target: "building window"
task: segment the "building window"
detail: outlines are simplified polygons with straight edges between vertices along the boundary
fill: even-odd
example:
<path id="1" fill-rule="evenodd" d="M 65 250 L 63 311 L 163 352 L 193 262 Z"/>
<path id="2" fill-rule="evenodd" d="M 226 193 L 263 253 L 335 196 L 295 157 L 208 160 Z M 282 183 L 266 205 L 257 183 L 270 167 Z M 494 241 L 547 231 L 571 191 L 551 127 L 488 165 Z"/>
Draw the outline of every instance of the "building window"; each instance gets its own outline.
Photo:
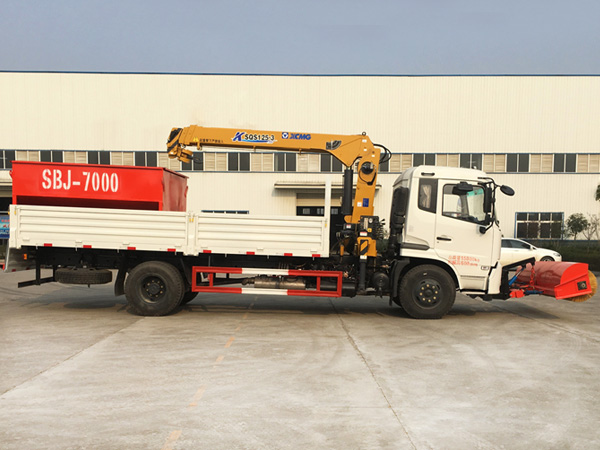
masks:
<path id="1" fill-rule="evenodd" d="M 222 172 L 227 171 L 228 159 L 227 153 L 221 152 L 203 152 L 204 160 L 204 171 L 215 171 Z"/>
<path id="2" fill-rule="evenodd" d="M 596 154 L 577 154 L 577 172 L 588 173 L 596 173 L 600 172 L 600 155 Z"/>
<path id="3" fill-rule="evenodd" d="M 343 172 L 343 165 L 337 158 L 333 158 L 332 155 L 327 154 L 323 154 L 319 156 L 321 156 L 320 165 L 321 172 Z"/>
<path id="4" fill-rule="evenodd" d="M 203 171 L 204 155 L 203 153 L 198 153 L 193 154 L 193 159 L 189 162 L 182 162 L 182 170 L 185 171 Z"/>
<path id="5" fill-rule="evenodd" d="M 523 239 L 558 239 L 562 238 L 563 220 L 564 216 L 562 212 L 516 212 L 516 237 Z"/>
<path id="6" fill-rule="evenodd" d="M 228 161 L 228 171 L 250 171 L 250 153 L 233 152 L 229 152 L 227 157 Z"/>
<path id="7" fill-rule="evenodd" d="M 390 170 L 390 162 L 391 154 L 389 154 L 389 155 L 384 161 L 379 164 L 379 172 L 389 172 Z"/>
<path id="8" fill-rule="evenodd" d="M 4 151 L 0 151 L 0 169 L 8 169 L 12 168 L 12 161 L 14 161 L 16 157 L 15 151 L 13 150 L 2 150 Z"/>
<path id="9" fill-rule="evenodd" d="M 308 153 L 302 153 L 297 155 L 297 172 L 320 172 L 320 155 L 316 154 Z"/>
<path id="10" fill-rule="evenodd" d="M 68 163 L 82 164 L 86 164 L 87 160 L 87 152 L 81 151 L 68 151 L 64 150 L 63 153 L 63 162 Z"/>
<path id="11" fill-rule="evenodd" d="M 249 214 L 249 210 L 203 210 L 200 212 L 205 213 L 225 214 Z"/>
<path id="12" fill-rule="evenodd" d="M 477 169 L 482 170 L 482 154 L 471 154 L 465 153 L 460 155 L 460 167 L 465 168 Z"/>
<path id="13" fill-rule="evenodd" d="M 413 166 L 428 165 L 435 165 L 436 155 L 434 154 L 414 154 L 413 157 Z"/>
<path id="14" fill-rule="evenodd" d="M 111 154 L 111 158 L 112 164 L 116 165 L 135 166 L 134 156 L 134 152 L 130 151 L 120 152 L 122 151 L 112 151 Z"/>
<path id="15" fill-rule="evenodd" d="M 239 158 L 237 153 L 228 153 L 228 170 L 231 171 L 238 171 L 239 169 Z"/>
<path id="16" fill-rule="evenodd" d="M 22 161 L 40 161 L 40 151 L 36 150 L 16 150 L 15 153 L 15 160 Z"/>
<path id="17" fill-rule="evenodd" d="M 576 160 L 577 154 L 554 154 L 554 163 L 553 172 L 557 173 L 568 172 L 576 172 Z"/>
<path id="18" fill-rule="evenodd" d="M 157 167 L 157 152 L 147 152 L 139 151 L 135 153 L 134 159 L 135 163 L 135 166 Z"/>
<path id="19" fill-rule="evenodd" d="M 483 157 L 483 170 L 488 173 L 497 172 L 506 172 L 506 154 L 484 154 Z"/>
<path id="20" fill-rule="evenodd" d="M 63 162 L 63 155 L 62 151 L 58 150 L 44 150 L 40 151 L 40 161 L 45 162 Z"/>
<path id="21" fill-rule="evenodd" d="M 529 172 L 529 154 L 507 154 L 507 165 L 506 172 Z"/>
<path id="22" fill-rule="evenodd" d="M 253 172 L 272 172 L 274 169 L 274 153 L 250 153 L 250 170 Z"/>
<path id="23" fill-rule="evenodd" d="M 242 171 L 250 171 L 250 154 L 248 153 L 239 153 L 239 170 Z"/>
<path id="24" fill-rule="evenodd" d="M 88 151 L 87 154 L 87 159 L 89 164 L 99 164 L 110 165 L 110 152 L 106 151 Z"/>
<path id="25" fill-rule="evenodd" d="M 297 206 L 296 213 L 297 216 L 317 216 L 324 217 L 324 207 L 320 206 Z M 331 211 L 332 215 L 338 214 L 338 208 L 332 206 Z"/>
<path id="26" fill-rule="evenodd" d="M 390 172 L 394 172 L 398 173 L 403 171 L 411 167 L 412 167 L 412 155 L 408 154 L 392 154 L 389 162 Z"/>
<path id="27" fill-rule="evenodd" d="M 553 154 L 530 154 L 529 173 L 551 173 L 553 170 Z"/>
<path id="28" fill-rule="evenodd" d="M 436 157 L 436 164 L 440 166 L 449 167 L 459 167 L 459 154 L 437 154 Z"/>
<path id="29" fill-rule="evenodd" d="M 275 171 L 282 172 L 296 172 L 296 153 L 275 153 Z"/>

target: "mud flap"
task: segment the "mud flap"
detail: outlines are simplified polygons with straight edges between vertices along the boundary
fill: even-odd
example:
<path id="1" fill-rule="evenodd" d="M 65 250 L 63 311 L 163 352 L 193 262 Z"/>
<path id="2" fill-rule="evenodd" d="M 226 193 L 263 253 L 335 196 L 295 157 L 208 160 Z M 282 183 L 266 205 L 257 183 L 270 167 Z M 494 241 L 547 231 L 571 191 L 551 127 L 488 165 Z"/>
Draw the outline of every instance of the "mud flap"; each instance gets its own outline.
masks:
<path id="1" fill-rule="evenodd" d="M 117 276 L 115 280 L 114 287 L 114 292 L 115 296 L 120 296 L 125 294 L 124 288 L 124 284 L 127 271 L 127 267 L 125 263 L 122 263 L 118 270 Z"/>

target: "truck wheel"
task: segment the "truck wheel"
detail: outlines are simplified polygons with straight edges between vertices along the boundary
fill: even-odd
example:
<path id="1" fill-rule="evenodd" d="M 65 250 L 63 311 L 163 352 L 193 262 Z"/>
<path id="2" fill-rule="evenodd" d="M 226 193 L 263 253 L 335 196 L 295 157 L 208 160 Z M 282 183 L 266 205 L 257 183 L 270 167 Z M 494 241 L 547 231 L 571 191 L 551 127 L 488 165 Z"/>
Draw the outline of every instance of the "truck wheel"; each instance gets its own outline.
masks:
<path id="1" fill-rule="evenodd" d="M 188 291 L 189 292 L 185 292 L 182 299 L 180 303 L 180 305 L 184 305 L 190 302 L 195 299 L 195 298 L 198 294 L 198 292 Z"/>
<path id="2" fill-rule="evenodd" d="M 65 284 L 89 285 L 104 284 L 112 282 L 112 272 L 105 269 L 81 268 L 59 268 L 54 273 L 55 281 Z"/>
<path id="3" fill-rule="evenodd" d="M 445 270 L 433 265 L 424 265 L 410 269 L 401 280 L 399 289 L 400 293 L 400 301 L 401 305 L 407 314 L 412 317 L 418 319 L 439 319 L 449 312 L 454 303 L 456 294 L 456 287 L 452 278 Z"/>
<path id="4" fill-rule="evenodd" d="M 185 288 L 183 279 L 180 272 L 173 265 L 160 261 L 148 261 L 138 265 L 131 270 L 126 280 L 125 293 L 128 303 L 135 314 L 146 316 L 162 316 L 168 314 L 179 305 L 183 297 Z"/>

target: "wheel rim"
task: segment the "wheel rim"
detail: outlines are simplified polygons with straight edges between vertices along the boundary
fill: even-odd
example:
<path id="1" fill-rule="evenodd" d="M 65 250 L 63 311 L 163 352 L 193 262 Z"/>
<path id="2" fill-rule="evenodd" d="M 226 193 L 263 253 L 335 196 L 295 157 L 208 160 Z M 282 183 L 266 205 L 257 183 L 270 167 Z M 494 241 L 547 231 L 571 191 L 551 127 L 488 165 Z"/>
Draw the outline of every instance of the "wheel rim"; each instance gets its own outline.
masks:
<path id="1" fill-rule="evenodd" d="M 413 297 L 420 306 L 424 308 L 432 308 L 438 305 L 442 299 L 442 291 L 439 281 L 429 278 L 427 278 L 420 281 L 413 289 Z"/>
<path id="2" fill-rule="evenodd" d="M 166 292 L 166 286 L 164 282 L 161 278 L 154 276 L 149 276 L 144 279 L 142 283 L 142 288 L 143 296 L 144 301 L 148 303 L 155 303 L 161 300 L 164 296 Z"/>

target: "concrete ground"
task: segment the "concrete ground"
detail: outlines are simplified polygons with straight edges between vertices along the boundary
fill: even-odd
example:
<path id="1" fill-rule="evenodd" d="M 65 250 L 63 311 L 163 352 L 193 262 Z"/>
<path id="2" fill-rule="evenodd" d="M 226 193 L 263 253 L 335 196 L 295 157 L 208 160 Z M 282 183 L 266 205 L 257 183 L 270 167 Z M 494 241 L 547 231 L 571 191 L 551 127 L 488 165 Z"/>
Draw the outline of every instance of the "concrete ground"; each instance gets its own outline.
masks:
<path id="1" fill-rule="evenodd" d="M 600 295 L 579 304 L 539 297 L 516 301 L 483 303 L 460 295 L 450 315 L 438 321 L 411 320 L 382 298 L 320 299 L 286 297 L 201 295 L 176 315 L 159 318 L 136 317 L 127 312 L 124 297 L 112 297 L 112 286 L 81 287 L 53 284 L 17 290 L 16 281 L 30 278 L 32 273 L 0 274 L 0 449 L 474 449 L 600 449 Z"/>

